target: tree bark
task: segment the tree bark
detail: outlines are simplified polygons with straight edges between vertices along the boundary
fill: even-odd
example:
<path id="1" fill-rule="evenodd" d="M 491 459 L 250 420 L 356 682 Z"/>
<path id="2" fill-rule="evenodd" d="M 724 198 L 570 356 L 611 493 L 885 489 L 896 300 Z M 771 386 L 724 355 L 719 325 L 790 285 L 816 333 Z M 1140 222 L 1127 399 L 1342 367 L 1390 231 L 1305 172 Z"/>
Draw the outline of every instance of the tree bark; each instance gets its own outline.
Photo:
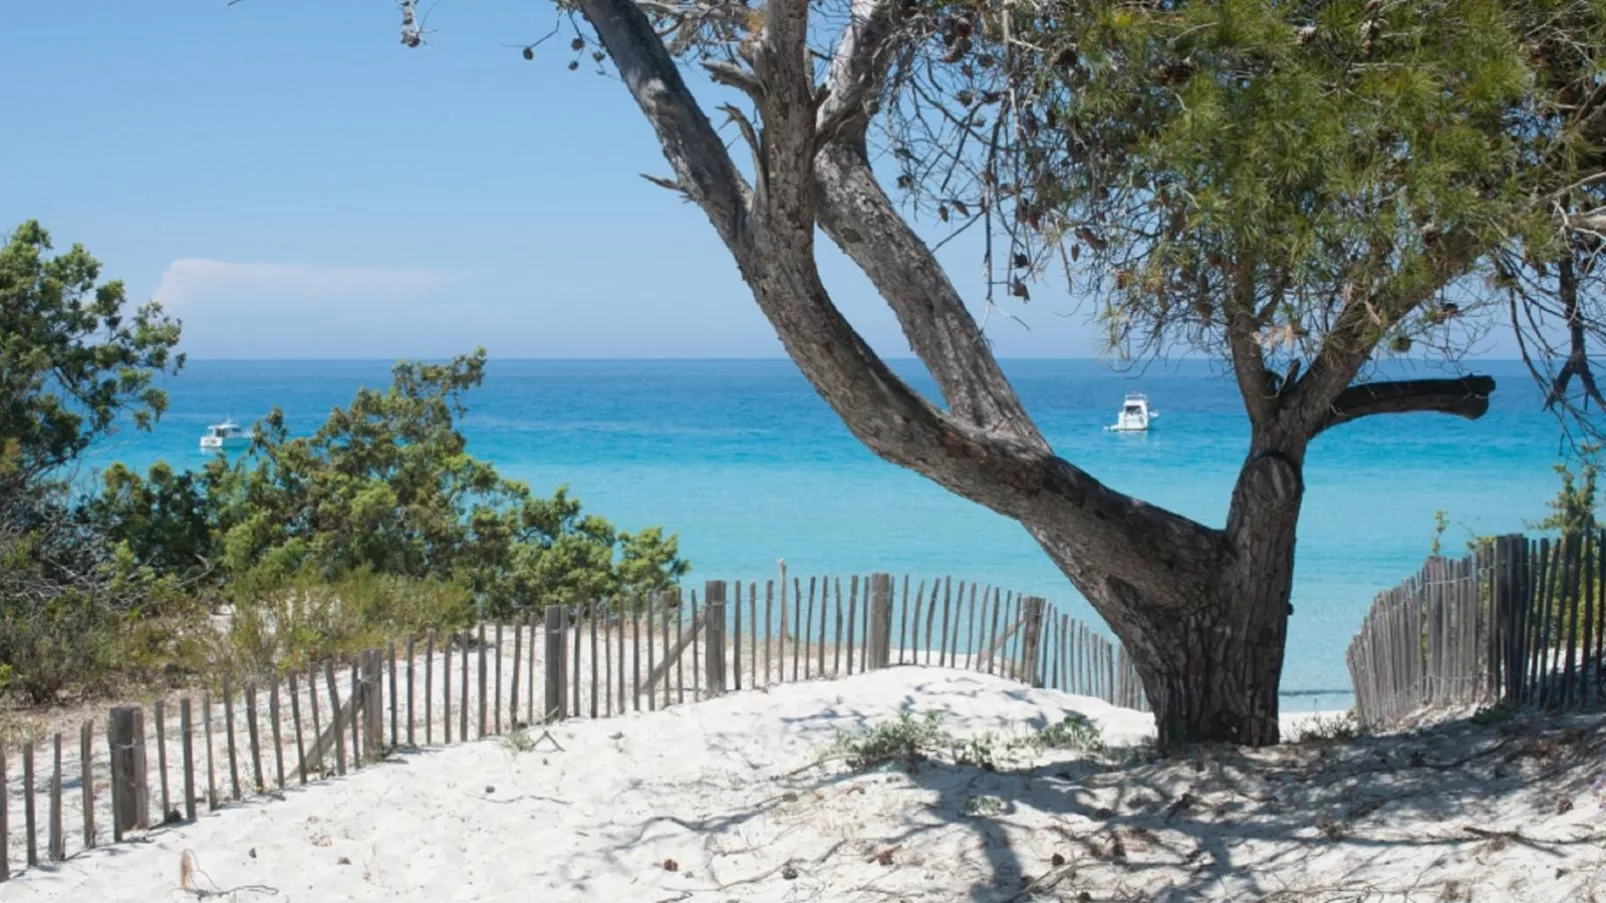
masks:
<path id="1" fill-rule="evenodd" d="M 1170 543 L 1176 554 L 1150 563 L 1146 569 L 1110 568 L 1086 554 L 1077 537 L 1080 525 L 1062 522 L 1026 522 L 1028 530 L 1106 622 L 1130 654 L 1155 714 L 1159 742 L 1164 748 L 1188 742 L 1221 742 L 1257 746 L 1278 743 L 1278 691 L 1286 639 L 1294 563 L 1295 529 L 1303 492 L 1301 451 L 1296 444 L 1277 447 L 1270 437 L 1260 437 L 1241 469 L 1226 530 L 1214 530 L 1191 522 L 1195 542 L 1175 544 L 1175 536 L 1157 535 L 1154 524 L 1133 518 L 1110 525 L 1147 548 Z"/>
<path id="2" fill-rule="evenodd" d="M 1122 640 L 1137 669 L 1154 713 L 1159 747 L 1167 749 L 1190 742 L 1216 742 L 1255 746 L 1279 743 L 1279 684 L 1285 649 L 1288 604 L 1292 572 L 1291 556 L 1282 555 L 1275 544 L 1258 549 L 1245 564 L 1266 566 L 1248 580 L 1221 579 L 1211 594 L 1183 599 L 1187 603 L 1176 616 L 1162 620 L 1145 618 L 1139 630 L 1116 630 L 1131 637 Z M 1132 612 L 1153 611 L 1160 607 L 1134 598 L 1126 605 Z"/>

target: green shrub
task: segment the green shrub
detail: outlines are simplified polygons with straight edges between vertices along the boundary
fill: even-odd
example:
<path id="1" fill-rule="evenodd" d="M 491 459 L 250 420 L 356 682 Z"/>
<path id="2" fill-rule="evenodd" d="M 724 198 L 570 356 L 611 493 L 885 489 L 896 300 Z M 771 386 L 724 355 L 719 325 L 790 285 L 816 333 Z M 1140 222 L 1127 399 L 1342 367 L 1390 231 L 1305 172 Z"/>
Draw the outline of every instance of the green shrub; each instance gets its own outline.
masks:
<path id="1" fill-rule="evenodd" d="M 611 598 L 625 599 L 674 590 L 690 566 L 679 555 L 678 538 L 656 526 L 628 533 L 585 509 L 564 487 L 544 498 L 471 455 L 456 421 L 466 412 L 465 396 L 482 382 L 486 358 L 483 350 L 442 365 L 399 362 L 388 390 L 362 389 L 309 436 L 292 436 L 282 411 L 275 409 L 258 425 L 252 449 L 232 463 L 220 457 L 199 471 L 179 473 L 159 462 L 143 476 L 116 465 L 105 474 L 99 494 L 80 505 L 79 517 L 161 575 L 222 586 L 302 575 L 332 584 L 360 571 L 467 588 L 485 613 L 496 618 L 553 604 L 570 605 Z"/>
<path id="2" fill-rule="evenodd" d="M 203 662 L 208 631 L 205 606 L 172 582 L 160 579 L 107 549 L 100 537 L 74 524 L 63 502 L 66 490 L 60 485 L 35 483 L 24 497 L 18 483 L 0 485 L 0 661 L 7 665 L 0 677 L 0 691 L 39 706 L 112 691 L 128 684 L 144 685 L 180 676 Z"/>
<path id="3" fill-rule="evenodd" d="M 1074 749 L 1091 752 L 1103 751 L 1104 747 L 1096 726 L 1081 713 L 1070 713 L 1060 722 L 1037 732 L 1029 731 L 1008 736 L 989 731 L 963 738 L 953 736 L 942 729 L 938 713 L 929 711 L 920 716 L 904 710 L 896 720 L 851 731 L 839 731 L 835 742 L 826 753 L 826 757 L 843 757 L 851 768 L 862 770 L 889 763 L 915 763 L 942 753 L 957 765 L 973 765 L 991 772 L 1013 759 L 1049 748 Z"/>
<path id="4" fill-rule="evenodd" d="M 1087 751 L 1102 751 L 1105 747 L 1098 727 L 1091 719 L 1079 712 L 1070 712 L 1059 722 L 1043 729 L 1038 735 L 1040 741 L 1046 748 L 1071 749 Z"/>
<path id="5" fill-rule="evenodd" d="M 213 646 L 204 608 L 178 595 L 162 603 L 148 598 L 131 607 L 106 588 L 91 586 L 52 587 L 47 598 L 30 601 L 13 596 L 0 605 L 0 658 L 6 663 L 0 671 L 0 695 L 15 695 L 31 705 L 46 705 L 111 693 L 129 686 L 167 685 L 202 668 Z"/>
<path id="6" fill-rule="evenodd" d="M 1473 724 L 1481 726 L 1489 726 L 1503 722 L 1511 718 L 1514 713 L 1504 702 L 1480 708 L 1469 718 Z"/>
<path id="7" fill-rule="evenodd" d="M 456 584 L 377 574 L 364 567 L 331 581 L 307 568 L 287 577 L 278 576 L 271 568 L 249 572 L 229 589 L 234 606 L 227 633 L 224 667 L 240 673 L 281 673 L 323 660 L 339 660 L 399 638 L 424 635 L 428 630 L 447 631 L 467 627 L 473 620 L 474 610 L 470 591 Z"/>
<path id="8" fill-rule="evenodd" d="M 935 712 L 928 712 L 918 718 L 906 710 L 893 722 L 878 724 L 856 732 L 839 731 L 829 754 L 843 756 L 852 769 L 866 769 L 889 763 L 913 763 L 926 758 L 931 750 L 945 746 L 949 740 L 940 727 L 940 716 Z"/>
<path id="9" fill-rule="evenodd" d="M 1004 753 L 1013 753 L 1028 743 L 1024 743 L 1018 738 L 1008 741 L 1002 741 L 996 733 L 990 731 L 960 740 L 951 741 L 950 754 L 956 764 L 977 766 L 987 771 L 995 771 L 998 766 L 1000 747 Z"/>
<path id="10" fill-rule="evenodd" d="M 1001 798 L 993 795 L 979 795 L 967 797 L 961 810 L 965 816 L 978 818 L 999 815 L 1006 811 L 1007 805 Z"/>
<path id="11" fill-rule="evenodd" d="M 1328 716 L 1316 715 L 1303 724 L 1298 735 L 1293 742 L 1298 743 L 1342 743 L 1352 741 L 1366 734 L 1367 729 L 1352 708 L 1344 712 Z"/>
<path id="12" fill-rule="evenodd" d="M 499 739 L 504 749 L 512 755 L 517 755 L 530 752 L 536 748 L 538 741 L 524 728 L 516 728 L 503 736 Z"/>

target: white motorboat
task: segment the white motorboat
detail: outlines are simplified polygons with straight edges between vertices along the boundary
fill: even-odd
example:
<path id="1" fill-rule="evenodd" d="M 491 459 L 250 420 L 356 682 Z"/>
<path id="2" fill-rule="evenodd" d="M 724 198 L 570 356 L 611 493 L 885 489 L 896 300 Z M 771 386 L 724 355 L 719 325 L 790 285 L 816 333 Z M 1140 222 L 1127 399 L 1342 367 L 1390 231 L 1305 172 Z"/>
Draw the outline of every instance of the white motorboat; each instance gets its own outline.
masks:
<path id="1" fill-rule="evenodd" d="M 200 448 L 204 451 L 227 451 L 250 447 L 254 437 L 253 432 L 242 427 L 231 418 L 227 418 L 223 423 L 210 426 L 200 440 Z"/>
<path id="2" fill-rule="evenodd" d="M 1150 408 L 1146 395 L 1139 393 L 1128 393 L 1116 423 L 1106 427 L 1106 431 L 1119 432 L 1147 432 L 1150 428 L 1151 422 L 1159 416 L 1159 412 Z"/>

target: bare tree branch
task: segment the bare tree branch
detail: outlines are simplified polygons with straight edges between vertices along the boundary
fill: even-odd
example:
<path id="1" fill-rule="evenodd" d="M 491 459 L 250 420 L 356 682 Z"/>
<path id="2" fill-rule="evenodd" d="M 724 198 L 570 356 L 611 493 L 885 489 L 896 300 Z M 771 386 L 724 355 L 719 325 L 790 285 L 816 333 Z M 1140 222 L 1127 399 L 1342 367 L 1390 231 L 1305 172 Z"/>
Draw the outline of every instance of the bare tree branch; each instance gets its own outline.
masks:
<path id="1" fill-rule="evenodd" d="M 895 53 L 897 0 L 855 0 L 852 19 L 828 71 L 827 99 L 819 111 L 820 128 L 832 130 L 831 139 L 816 160 L 820 224 L 831 239 L 863 270 L 895 313 L 907 339 L 933 377 L 954 416 L 982 429 L 995 430 L 1046 454 L 1050 449 L 1004 376 L 975 319 L 927 245 L 913 231 L 873 176 L 864 139 L 865 127 L 883 88 Z"/>
<path id="2" fill-rule="evenodd" d="M 824 98 L 819 107 L 816 130 L 818 139 L 822 144 L 845 132 L 855 137 L 863 137 L 885 91 L 889 70 L 901 43 L 897 32 L 899 3 L 894 0 L 853 0 L 850 11 L 850 20 L 831 59 L 824 89 Z"/>
<path id="3" fill-rule="evenodd" d="M 756 103 L 762 99 L 762 86 L 756 76 L 735 62 L 710 60 L 702 63 L 713 82 L 740 90 Z"/>
<path id="4" fill-rule="evenodd" d="M 731 162 L 657 41 L 647 17 L 628 0 L 578 0 L 660 138 L 680 183 L 716 223 L 757 303 L 806 377 L 860 441 L 885 460 L 918 471 L 956 494 L 1068 540 L 1084 564 L 1131 574 L 1136 590 L 1170 596 L 1169 570 L 1156 571 L 1152 563 L 1215 553 L 1216 533 L 1171 513 L 1128 498 L 1053 455 L 1009 388 L 975 324 L 936 262 L 875 184 L 861 144 L 847 145 L 842 132 L 816 157 L 813 138 L 819 114 L 804 45 L 807 8 L 805 0 L 769 6 L 761 34 L 755 38 L 754 73 L 763 85 L 762 181 L 749 207 L 740 206 Z M 831 224 L 892 245 L 903 257 L 867 268 L 905 324 L 957 413 L 945 414 L 899 379 L 844 318 L 820 281 L 813 244 L 817 202 Z M 844 103 L 863 90 L 874 91 L 873 80 L 828 89 Z M 1137 520 L 1154 526 L 1139 540 L 1119 525 Z M 843 65 L 839 72 L 870 73 L 874 67 Z M 860 15 L 848 27 L 872 20 Z"/>
<path id="5" fill-rule="evenodd" d="M 1362 417 L 1383 414 L 1430 412 L 1449 414 L 1475 420 L 1487 412 L 1490 396 L 1495 388 L 1495 380 L 1489 376 L 1470 375 L 1458 378 L 1374 382 L 1351 386 L 1339 394 L 1330 407 L 1327 418 L 1318 426 L 1318 432 Z"/>
<path id="6" fill-rule="evenodd" d="M 894 312 L 913 350 L 929 370 L 954 416 L 970 424 L 1005 435 L 1046 452 L 1048 446 L 1004 376 L 978 324 L 926 245 L 915 235 L 876 182 L 862 147 L 835 143 L 822 151 L 815 167 L 821 195 L 820 219 L 827 234 L 867 275 Z"/>
<path id="7" fill-rule="evenodd" d="M 1596 383 L 1589 359 L 1586 325 L 1580 305 L 1580 289 L 1577 269 L 1572 258 L 1568 257 L 1558 261 L 1558 288 L 1563 304 L 1563 314 L 1568 330 L 1568 357 L 1550 386 L 1545 404 L 1546 409 L 1552 409 L 1559 403 L 1565 403 L 1567 390 L 1573 378 L 1577 378 L 1583 389 L 1585 403 L 1592 401 L 1602 410 L 1606 412 L 1606 403 Z"/>
<path id="8" fill-rule="evenodd" d="M 813 73 L 807 53 L 809 0 L 771 0 L 766 4 L 764 22 L 753 69 L 763 86 L 760 108 L 764 131 L 764 162 L 770 179 L 760 200 L 764 207 L 766 229 L 797 251 L 807 253 L 812 267 L 814 234 L 814 219 L 809 174 L 812 162 L 815 120 Z"/>
<path id="9" fill-rule="evenodd" d="M 1299 381 L 1286 394 L 1283 411 L 1294 418 L 1294 426 L 1310 437 L 1321 427 L 1338 396 L 1349 387 L 1373 353 L 1388 329 L 1467 270 L 1487 248 L 1468 230 L 1440 237 L 1435 246 L 1426 256 L 1426 272 L 1395 276 L 1370 293 L 1358 288 L 1345 302 L 1335 324 L 1322 342 L 1321 350 Z"/>
<path id="10" fill-rule="evenodd" d="M 657 186 L 680 194 L 685 195 L 685 189 L 677 182 L 671 179 L 643 173 L 645 174 L 640 174 L 642 178 Z"/>
<path id="11" fill-rule="evenodd" d="M 675 172 L 678 185 L 703 209 L 728 246 L 746 245 L 750 241 L 748 200 L 745 184 L 713 126 L 696 101 L 647 16 L 638 6 L 626 0 L 578 0 L 577 5 L 596 29 L 621 78 L 659 137 L 666 158 Z"/>

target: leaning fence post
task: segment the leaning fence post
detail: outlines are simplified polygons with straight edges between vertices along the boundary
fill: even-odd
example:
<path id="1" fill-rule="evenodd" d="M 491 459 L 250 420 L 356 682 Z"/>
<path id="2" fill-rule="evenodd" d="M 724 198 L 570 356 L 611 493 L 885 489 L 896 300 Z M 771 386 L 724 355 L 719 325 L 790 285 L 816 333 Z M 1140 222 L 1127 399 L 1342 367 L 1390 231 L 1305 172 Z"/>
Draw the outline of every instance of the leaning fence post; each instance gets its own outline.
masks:
<path id="1" fill-rule="evenodd" d="M 725 692 L 725 627 L 726 583 L 722 581 L 706 581 L 705 586 L 705 629 L 706 653 L 705 657 L 707 690 L 711 697 Z"/>
<path id="2" fill-rule="evenodd" d="M 149 795 L 146 770 L 142 708 L 138 706 L 119 706 L 111 710 L 108 723 L 108 742 L 110 749 L 111 769 L 114 776 L 112 797 L 114 829 L 119 835 L 131 829 L 148 827 L 146 804 Z"/>
<path id="3" fill-rule="evenodd" d="M 545 611 L 545 704 L 543 721 L 549 722 L 562 719 L 565 715 L 564 707 L 566 674 L 565 609 L 558 605 L 549 605 Z"/>

